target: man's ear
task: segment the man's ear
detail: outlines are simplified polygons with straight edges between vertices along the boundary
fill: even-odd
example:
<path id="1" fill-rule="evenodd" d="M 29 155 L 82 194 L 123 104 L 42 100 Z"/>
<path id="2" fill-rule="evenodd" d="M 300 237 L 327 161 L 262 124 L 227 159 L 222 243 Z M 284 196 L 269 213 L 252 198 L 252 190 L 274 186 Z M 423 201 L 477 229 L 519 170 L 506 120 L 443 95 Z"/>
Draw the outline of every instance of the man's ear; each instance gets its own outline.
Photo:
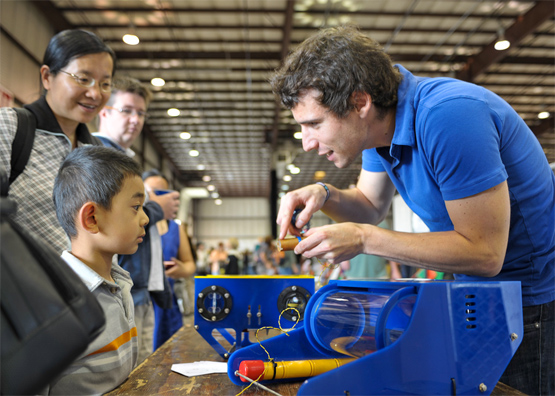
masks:
<path id="1" fill-rule="evenodd" d="M 86 202 L 81 208 L 78 214 L 78 220 L 80 228 L 87 232 L 95 234 L 99 232 L 98 217 L 98 206 L 93 202 Z"/>
<path id="2" fill-rule="evenodd" d="M 104 106 L 100 111 L 98 115 L 99 115 L 100 118 L 105 118 L 107 115 L 108 108 L 107 110 Z"/>
<path id="3" fill-rule="evenodd" d="M 351 95 L 351 100 L 355 107 L 355 109 L 361 116 L 365 116 L 369 111 L 372 105 L 372 98 L 368 93 L 360 91 L 356 91 Z"/>

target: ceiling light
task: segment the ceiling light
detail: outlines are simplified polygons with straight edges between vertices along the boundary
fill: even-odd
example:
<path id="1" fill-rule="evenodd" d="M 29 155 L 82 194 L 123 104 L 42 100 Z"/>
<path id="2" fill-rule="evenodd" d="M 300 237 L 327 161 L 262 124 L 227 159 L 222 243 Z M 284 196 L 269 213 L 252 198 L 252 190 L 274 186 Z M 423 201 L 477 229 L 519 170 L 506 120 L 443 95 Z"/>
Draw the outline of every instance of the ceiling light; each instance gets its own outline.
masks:
<path id="1" fill-rule="evenodd" d="M 189 155 L 192 157 L 198 157 L 200 153 L 199 152 L 198 150 L 193 149 L 189 151 Z"/>
<path id="2" fill-rule="evenodd" d="M 216 198 L 215 199 L 220 197 L 219 193 L 215 192 L 214 191 L 211 195 L 212 198 Z"/>
<path id="3" fill-rule="evenodd" d="M 494 43 L 494 48 L 499 51 L 507 50 L 510 46 L 510 42 L 505 38 L 504 34 L 504 30 L 501 26 L 498 30 L 498 38 L 495 44 Z"/>
<path id="4" fill-rule="evenodd" d="M 502 51 L 508 49 L 510 46 L 510 42 L 504 38 L 502 37 L 500 37 L 498 41 L 494 44 L 494 48 L 499 51 Z"/>
<path id="5" fill-rule="evenodd" d="M 285 191 L 289 190 L 289 186 L 287 185 L 283 185 L 282 184 L 281 189 Z"/>
<path id="6" fill-rule="evenodd" d="M 222 203 L 223 203 L 221 199 L 217 199 L 213 202 L 217 205 L 222 205 Z"/>
<path id="7" fill-rule="evenodd" d="M 283 180 L 287 182 L 291 181 L 292 180 L 292 176 L 290 175 L 285 175 L 284 177 L 283 175 Z"/>
<path id="8" fill-rule="evenodd" d="M 202 178 L 203 181 L 205 182 L 209 182 L 211 181 L 211 177 L 208 175 L 204 175 Z"/>
<path id="9" fill-rule="evenodd" d="M 206 168 L 206 166 L 202 164 L 198 164 L 197 167 L 198 170 L 205 170 Z"/>
<path id="10" fill-rule="evenodd" d="M 175 117 L 180 115 L 180 110 L 176 108 L 171 108 L 167 110 L 167 114 L 172 117 Z"/>
<path id="11" fill-rule="evenodd" d="M 140 41 L 138 37 L 139 36 L 137 36 L 133 34 L 125 34 L 122 38 L 123 42 L 129 45 L 138 45 Z"/>
<path id="12" fill-rule="evenodd" d="M 295 166 L 294 164 L 288 164 L 286 167 L 286 169 L 291 170 L 291 169 L 296 167 Z"/>
<path id="13" fill-rule="evenodd" d="M 214 191 L 216 189 L 214 185 L 209 185 L 206 187 L 208 191 Z"/>
<path id="14" fill-rule="evenodd" d="M 293 174 L 299 174 L 300 172 L 300 168 L 296 167 L 293 167 L 289 169 L 290 173 Z"/>
<path id="15" fill-rule="evenodd" d="M 181 132 L 183 133 L 179 133 L 181 134 L 179 135 L 181 139 L 186 140 L 187 140 L 191 138 L 191 134 L 188 132 Z"/>
<path id="16" fill-rule="evenodd" d="M 543 111 L 539 113 L 538 116 L 539 119 L 545 119 L 549 118 L 550 114 L 550 113 L 546 111 Z"/>
<path id="17" fill-rule="evenodd" d="M 295 139 L 300 140 L 302 139 L 302 132 L 295 132 L 293 136 Z"/>
<path id="18" fill-rule="evenodd" d="M 165 85 L 165 80 L 161 78 L 153 78 L 151 81 L 152 86 L 161 87 Z"/>
<path id="19" fill-rule="evenodd" d="M 319 180 L 323 179 L 326 175 L 326 172 L 324 171 L 316 171 L 314 174 L 314 179 Z"/>

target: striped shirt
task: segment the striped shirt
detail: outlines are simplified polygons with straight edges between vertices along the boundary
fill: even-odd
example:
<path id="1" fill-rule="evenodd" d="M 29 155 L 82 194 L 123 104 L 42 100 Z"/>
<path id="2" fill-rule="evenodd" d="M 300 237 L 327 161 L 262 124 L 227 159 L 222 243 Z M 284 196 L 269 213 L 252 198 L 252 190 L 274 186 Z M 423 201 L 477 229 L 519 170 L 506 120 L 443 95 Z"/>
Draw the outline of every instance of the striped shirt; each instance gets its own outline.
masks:
<path id="1" fill-rule="evenodd" d="M 114 389 L 127 379 L 137 362 L 138 352 L 138 344 L 137 331 L 134 320 L 134 307 L 130 291 L 133 284 L 128 272 L 124 270 L 116 264 L 112 264 L 111 274 L 115 283 L 106 280 L 68 251 L 64 251 L 61 256 L 78 275 L 96 297 L 103 309 L 106 317 L 106 328 L 88 347 L 84 353 L 74 362 L 64 372 L 57 380 L 50 385 L 49 394 L 82 395 L 99 395 Z"/>
<path id="2" fill-rule="evenodd" d="M 9 197 L 17 203 L 17 212 L 12 218 L 27 231 L 39 239 L 45 242 L 59 254 L 64 250 L 69 248 L 69 239 L 59 224 L 56 215 L 52 195 L 55 178 L 63 161 L 72 149 L 72 144 L 68 137 L 63 133 L 53 113 L 43 95 L 38 101 L 26 106 L 35 116 L 37 123 L 34 142 L 29 160 L 24 170 L 12 184 L 9 191 Z M 17 130 L 17 114 L 12 108 L 0 108 L 0 166 L 9 176 L 11 169 L 12 144 Z M 79 124 L 76 133 L 78 146 L 100 143 L 97 139 L 93 138 L 84 124 Z"/>

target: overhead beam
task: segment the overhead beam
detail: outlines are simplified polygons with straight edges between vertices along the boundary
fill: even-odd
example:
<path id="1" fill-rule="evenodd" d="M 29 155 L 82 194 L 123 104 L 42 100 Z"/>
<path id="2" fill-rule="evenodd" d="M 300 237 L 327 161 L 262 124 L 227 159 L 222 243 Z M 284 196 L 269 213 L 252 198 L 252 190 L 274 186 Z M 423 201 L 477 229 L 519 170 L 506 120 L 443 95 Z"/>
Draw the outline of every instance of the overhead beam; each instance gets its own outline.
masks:
<path id="1" fill-rule="evenodd" d="M 148 7 L 115 7 L 111 6 L 103 7 L 94 7 L 86 6 L 84 7 L 59 7 L 58 9 L 63 12 L 104 12 L 108 11 L 117 12 L 121 12 L 126 14 L 133 13 L 151 13 L 155 12 L 197 14 L 208 13 L 231 14 L 244 13 L 243 8 L 216 8 L 162 7 L 158 8 Z M 301 12 L 305 14 L 324 15 L 331 14 L 352 15 L 369 17 L 373 16 L 378 17 L 401 17 L 405 16 L 405 12 L 387 11 L 370 11 L 360 10 L 352 11 L 345 9 L 332 9 L 331 12 L 327 9 L 309 9 Z M 413 12 L 410 16 L 421 18 L 460 18 L 460 14 L 450 13 Z M 284 9 L 258 8 L 248 8 L 248 14 L 282 14 Z M 475 13 L 468 16 L 471 18 L 486 18 L 490 16 L 489 12 L 483 13 Z M 514 16 L 508 15 L 500 15 L 498 19 L 514 19 Z M 526 0 L 531 2 L 536 0 Z"/>
<path id="2" fill-rule="evenodd" d="M 173 24 L 151 24 L 144 26 L 135 26 L 135 30 L 140 33 L 141 29 L 152 30 L 165 30 L 169 29 L 186 30 L 211 30 L 215 31 L 230 30 L 241 30 L 245 28 L 240 25 L 195 25 Z M 107 29 L 111 31 L 115 29 L 129 29 L 128 24 L 106 23 L 91 23 L 89 24 L 77 25 L 76 28 L 89 29 Z M 445 30 L 434 28 L 406 28 L 402 31 L 409 33 L 417 33 L 444 34 Z M 372 26 L 359 26 L 360 30 L 364 32 L 380 32 L 391 33 L 391 28 Z M 249 30 L 284 30 L 280 25 L 264 25 L 249 25 Z M 310 26 L 294 26 L 296 32 L 307 31 L 309 34 L 314 32 L 314 28 Z M 457 29 L 456 34 L 476 34 L 475 29 Z M 481 29 L 479 34 L 489 35 L 498 33 L 496 29 Z M 537 34 L 540 35 L 551 36 L 552 33 L 546 32 Z"/>
<path id="3" fill-rule="evenodd" d="M 228 52 L 220 51 L 210 52 L 188 51 L 116 51 L 116 58 L 119 60 L 140 60 L 145 59 L 153 61 L 158 61 L 168 59 L 183 59 L 187 60 L 194 59 L 217 60 L 226 60 L 230 59 L 239 60 L 245 60 L 248 54 L 250 59 L 261 60 L 282 60 L 283 56 L 281 53 L 260 51 L 246 53 L 242 51 L 236 51 Z M 532 64 L 553 65 L 553 58 L 548 56 L 544 57 L 518 57 L 505 57 L 502 63 L 513 64 Z M 394 62 L 409 61 L 419 62 L 422 58 L 422 54 L 414 53 L 411 54 L 407 53 L 403 54 L 389 53 L 390 56 Z M 470 62 L 468 56 L 462 55 L 456 55 L 451 58 L 452 63 L 459 63 Z M 430 57 L 429 61 L 434 62 L 441 62 L 445 59 L 443 55 L 437 54 Z"/>
<path id="4" fill-rule="evenodd" d="M 293 27 L 293 18 L 295 1 L 286 1 L 285 20 L 285 24 L 284 22 L 281 50 L 279 55 L 280 63 L 280 68 L 288 53 L 291 43 L 291 34 Z M 277 145 L 280 120 L 281 105 L 279 100 L 275 98 L 274 119 L 271 131 L 270 139 L 271 151 L 275 150 Z"/>
<path id="5" fill-rule="evenodd" d="M 51 24 L 56 32 L 59 32 L 67 29 L 71 29 L 75 28 L 65 17 L 61 11 L 49 0 L 37 0 L 39 1 L 32 0 L 31 2 L 46 18 Z"/>
<path id="6" fill-rule="evenodd" d="M 555 9 L 555 1 L 538 1 L 530 10 L 523 15 L 517 18 L 516 22 L 505 31 L 505 37 L 510 41 L 512 46 L 516 46 L 523 39 L 534 32 L 543 22 L 554 17 Z M 462 69 L 457 74 L 457 78 L 467 81 L 472 81 L 486 70 L 493 64 L 499 62 L 507 57 L 509 51 L 499 51 L 494 48 L 496 40 L 494 40 L 475 56 L 470 57 Z M 553 64 L 553 58 L 550 63 Z"/>
<path id="7" fill-rule="evenodd" d="M 541 123 L 531 128 L 532 132 L 537 136 L 539 136 L 545 133 L 549 132 L 553 133 L 555 128 L 555 126 L 554 117 L 550 117 L 541 121 Z"/>

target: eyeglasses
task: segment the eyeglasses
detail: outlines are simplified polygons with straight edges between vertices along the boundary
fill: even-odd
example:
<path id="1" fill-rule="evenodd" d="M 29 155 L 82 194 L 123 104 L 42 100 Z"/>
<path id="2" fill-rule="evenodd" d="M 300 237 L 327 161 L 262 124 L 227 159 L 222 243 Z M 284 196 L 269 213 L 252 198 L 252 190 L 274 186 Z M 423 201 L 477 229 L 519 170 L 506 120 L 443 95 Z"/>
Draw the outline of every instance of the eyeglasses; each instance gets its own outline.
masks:
<path id="1" fill-rule="evenodd" d="M 149 115 L 149 114 L 143 111 L 138 111 L 134 109 L 130 108 L 117 108 L 110 106 L 105 106 L 105 108 L 115 110 L 119 112 L 123 115 L 127 117 L 130 117 L 135 115 L 143 119 L 148 119 Z"/>
<path id="2" fill-rule="evenodd" d="M 89 88 L 95 85 L 96 81 L 94 78 L 84 75 L 78 75 L 64 71 L 65 70 L 59 70 L 62 72 L 70 76 L 75 80 L 77 84 L 83 87 Z M 105 93 L 110 93 L 112 88 L 112 84 L 111 80 L 100 81 L 99 84 L 100 90 Z"/>

